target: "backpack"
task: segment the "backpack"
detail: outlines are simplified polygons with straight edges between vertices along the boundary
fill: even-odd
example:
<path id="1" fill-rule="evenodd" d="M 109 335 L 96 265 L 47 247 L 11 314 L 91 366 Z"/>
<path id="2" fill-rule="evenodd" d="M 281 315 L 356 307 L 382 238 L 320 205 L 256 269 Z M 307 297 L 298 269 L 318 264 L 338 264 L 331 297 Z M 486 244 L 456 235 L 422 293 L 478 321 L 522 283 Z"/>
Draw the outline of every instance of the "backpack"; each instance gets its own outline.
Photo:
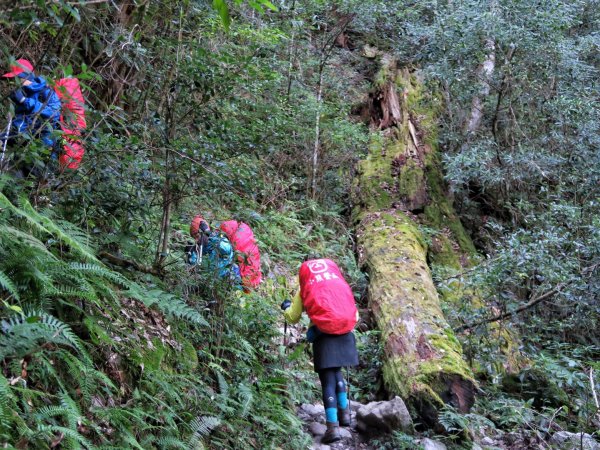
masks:
<path id="1" fill-rule="evenodd" d="M 85 152 L 81 139 L 82 131 L 86 128 L 85 111 L 84 106 L 85 102 L 78 79 L 69 77 L 58 80 L 55 84 L 54 89 L 61 102 L 60 126 L 63 133 L 63 151 L 59 158 L 60 164 L 62 169 L 78 169 Z"/>
<path id="2" fill-rule="evenodd" d="M 304 308 L 312 322 L 323 333 L 338 335 L 345 334 L 352 331 L 357 321 L 357 312 L 352 291 L 349 285 L 344 279 L 338 266 L 332 261 L 327 259 L 306 260 L 302 265 L 299 272 L 300 284 L 300 292 Z"/>
<path id="3" fill-rule="evenodd" d="M 220 228 L 227 236 L 234 249 L 238 254 L 237 259 L 243 285 L 247 289 L 256 288 L 262 281 L 260 254 L 253 231 L 246 223 L 231 220 L 220 223 Z"/>

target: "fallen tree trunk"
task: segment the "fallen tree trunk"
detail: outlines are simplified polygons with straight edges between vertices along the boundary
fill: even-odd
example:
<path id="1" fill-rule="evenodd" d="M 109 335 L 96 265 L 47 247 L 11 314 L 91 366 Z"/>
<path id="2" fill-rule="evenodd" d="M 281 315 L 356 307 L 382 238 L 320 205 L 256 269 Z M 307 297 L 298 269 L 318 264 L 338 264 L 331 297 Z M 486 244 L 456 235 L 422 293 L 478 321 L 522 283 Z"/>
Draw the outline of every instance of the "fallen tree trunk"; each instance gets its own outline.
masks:
<path id="1" fill-rule="evenodd" d="M 403 397 L 430 426 L 437 422 L 437 411 L 446 403 L 450 403 L 462 412 L 468 412 L 474 401 L 474 382 L 470 369 L 463 359 L 461 346 L 445 319 L 440 306 L 440 301 L 427 264 L 427 248 L 419 230 L 407 213 L 397 210 L 363 214 L 358 238 L 362 253 L 361 258 L 369 273 L 369 294 L 370 306 L 382 335 L 385 359 L 384 370 L 384 380 L 388 390 Z"/>
<path id="2" fill-rule="evenodd" d="M 433 426 L 437 423 L 438 411 L 447 402 L 462 412 L 468 412 L 474 402 L 475 384 L 471 370 L 463 358 L 461 345 L 444 316 L 439 297 L 427 261 L 439 254 L 453 262 L 465 262 L 476 252 L 444 193 L 444 186 L 434 146 L 423 133 L 424 125 L 432 116 L 422 115 L 409 107 L 419 93 L 407 71 L 398 70 L 393 59 L 384 55 L 377 88 L 384 91 L 371 93 L 370 98 L 395 104 L 370 103 L 373 128 L 381 130 L 372 132 L 368 157 L 359 164 L 355 195 L 359 259 L 369 275 L 369 302 L 384 344 L 384 381 L 389 392 L 403 397 L 426 425 Z M 436 228 L 439 251 L 432 256 L 432 248 L 421 231 L 420 225 Z M 390 89 L 396 89 L 401 95 L 390 95 Z"/>

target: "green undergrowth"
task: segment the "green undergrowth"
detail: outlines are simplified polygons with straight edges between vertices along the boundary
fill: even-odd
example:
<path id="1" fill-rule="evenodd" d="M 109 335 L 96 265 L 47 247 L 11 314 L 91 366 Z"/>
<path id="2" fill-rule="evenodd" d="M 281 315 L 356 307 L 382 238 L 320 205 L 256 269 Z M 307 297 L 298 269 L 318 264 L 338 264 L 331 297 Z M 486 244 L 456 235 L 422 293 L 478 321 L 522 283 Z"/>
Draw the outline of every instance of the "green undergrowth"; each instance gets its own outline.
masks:
<path id="1" fill-rule="evenodd" d="M 257 292 L 242 295 L 204 273 L 189 273 L 183 261 L 182 249 L 189 216 L 195 213 L 192 202 L 182 204 L 173 221 L 173 239 L 163 279 L 129 269 L 111 268 L 98 255 L 105 243 L 60 217 L 61 203 L 46 209 L 38 209 L 8 186 L 0 197 L 0 286 L 2 292 L 0 354 L 0 442 L 7 447 L 49 448 L 58 442 L 66 448 L 135 448 L 146 449 L 193 448 L 304 448 L 309 441 L 295 415 L 294 405 L 317 399 L 316 379 L 304 343 L 284 351 L 279 304 L 297 289 L 296 272 L 303 255 L 314 250 L 337 260 L 356 289 L 365 284 L 348 245 L 348 235 L 338 214 L 308 202 L 305 207 L 285 206 L 244 217 L 248 210 L 215 209 L 201 212 L 214 219 L 234 216 L 248 221 L 256 233 L 263 258 L 264 283 Z"/>

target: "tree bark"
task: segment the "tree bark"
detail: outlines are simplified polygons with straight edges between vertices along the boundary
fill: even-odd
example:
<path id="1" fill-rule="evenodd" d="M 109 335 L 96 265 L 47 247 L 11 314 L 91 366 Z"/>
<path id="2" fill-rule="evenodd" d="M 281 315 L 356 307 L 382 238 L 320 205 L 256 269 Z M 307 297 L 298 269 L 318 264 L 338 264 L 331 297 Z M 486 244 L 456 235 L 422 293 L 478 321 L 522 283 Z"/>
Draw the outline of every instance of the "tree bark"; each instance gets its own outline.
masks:
<path id="1" fill-rule="evenodd" d="M 311 190 L 312 199 L 316 198 L 317 181 L 318 159 L 320 144 L 320 119 L 321 113 L 322 93 L 323 71 L 323 66 L 320 67 L 317 96 L 317 107 L 315 123 L 315 139 L 313 148 L 312 163 Z"/>
<path id="2" fill-rule="evenodd" d="M 435 148 L 425 143 L 415 117 L 421 117 L 409 111 L 406 98 L 418 96 L 419 89 L 413 88 L 414 78 L 406 71 L 399 71 L 393 59 L 383 56 L 379 90 L 371 98 L 387 99 L 372 109 L 378 120 L 372 121 L 373 132 L 368 157 L 359 163 L 357 184 L 355 216 L 359 222 L 357 235 L 359 260 L 369 275 L 369 303 L 384 343 L 384 382 L 391 395 L 400 395 L 411 404 L 424 424 L 436 426 L 439 409 L 447 402 L 466 413 L 474 403 L 475 384 L 471 370 L 463 358 L 461 345 L 443 315 L 440 297 L 434 284 L 428 264 L 430 249 L 418 226 L 425 220 L 442 231 L 445 227 L 461 249 L 470 243 L 445 194 Z M 416 214 L 429 218 L 416 221 Z M 404 89 L 400 96 L 397 91 L 399 85 Z M 474 250 L 471 243 L 466 253 Z M 383 121 L 388 127 L 381 127 Z"/>
<path id="3" fill-rule="evenodd" d="M 490 91 L 490 85 L 495 67 L 495 40 L 491 38 L 486 38 L 485 43 L 486 58 L 476 71 L 476 76 L 479 81 L 479 93 L 473 97 L 469 117 L 466 124 L 466 130 L 468 137 L 479 129 L 483 116 L 483 104 L 485 100 L 489 95 Z"/>

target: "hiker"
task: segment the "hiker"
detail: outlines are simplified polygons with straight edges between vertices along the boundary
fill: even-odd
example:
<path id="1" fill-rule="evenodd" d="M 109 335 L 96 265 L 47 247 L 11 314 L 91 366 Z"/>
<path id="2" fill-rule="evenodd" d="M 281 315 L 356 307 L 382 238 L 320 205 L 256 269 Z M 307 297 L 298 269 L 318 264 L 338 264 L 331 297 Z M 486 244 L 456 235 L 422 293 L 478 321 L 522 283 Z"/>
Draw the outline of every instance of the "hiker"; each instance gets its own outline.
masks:
<path id="1" fill-rule="evenodd" d="M 339 426 L 350 426 L 351 417 L 349 402 L 347 396 L 346 387 L 341 368 L 358 365 L 358 356 L 353 329 L 358 320 L 358 313 L 351 288 L 344 279 L 338 266 L 331 259 L 322 259 L 314 254 L 306 257 L 299 271 L 299 280 L 300 288 L 293 301 L 285 300 L 281 305 L 286 320 L 293 324 L 299 321 L 303 311 L 306 311 L 311 321 L 307 333 L 307 340 L 313 344 L 314 369 L 318 374 L 321 382 L 327 429 L 321 441 L 326 444 L 340 440 Z"/>
<path id="2" fill-rule="evenodd" d="M 221 223 L 219 227 L 227 236 L 237 256 L 237 263 L 240 271 L 244 292 L 248 293 L 252 290 L 257 288 L 262 280 L 260 254 L 253 231 L 248 224 L 235 220 L 230 220 Z"/>
<path id="3" fill-rule="evenodd" d="M 217 229 L 213 231 L 202 216 L 198 215 L 194 217 L 190 226 L 190 234 L 195 241 L 195 243 L 186 247 L 187 262 L 191 266 L 199 265 L 205 257 L 207 267 L 218 274 L 219 278 L 231 280 L 236 286 L 241 286 L 241 280 L 239 268 L 234 261 L 234 250 L 229 240 L 224 233 Z"/>
<path id="4" fill-rule="evenodd" d="M 58 129 L 61 107 L 60 99 L 53 88 L 49 86 L 44 78 L 36 75 L 32 64 L 27 59 L 18 59 L 15 64 L 10 66 L 10 72 L 6 73 L 1 77 L 14 79 L 16 87 L 8 97 L 15 104 L 15 116 L 12 120 L 11 126 L 3 132 L 2 139 L 11 142 L 19 135 L 27 135 L 39 137 L 45 146 L 49 148 L 53 159 L 58 159 L 58 152 L 54 131 Z"/>

